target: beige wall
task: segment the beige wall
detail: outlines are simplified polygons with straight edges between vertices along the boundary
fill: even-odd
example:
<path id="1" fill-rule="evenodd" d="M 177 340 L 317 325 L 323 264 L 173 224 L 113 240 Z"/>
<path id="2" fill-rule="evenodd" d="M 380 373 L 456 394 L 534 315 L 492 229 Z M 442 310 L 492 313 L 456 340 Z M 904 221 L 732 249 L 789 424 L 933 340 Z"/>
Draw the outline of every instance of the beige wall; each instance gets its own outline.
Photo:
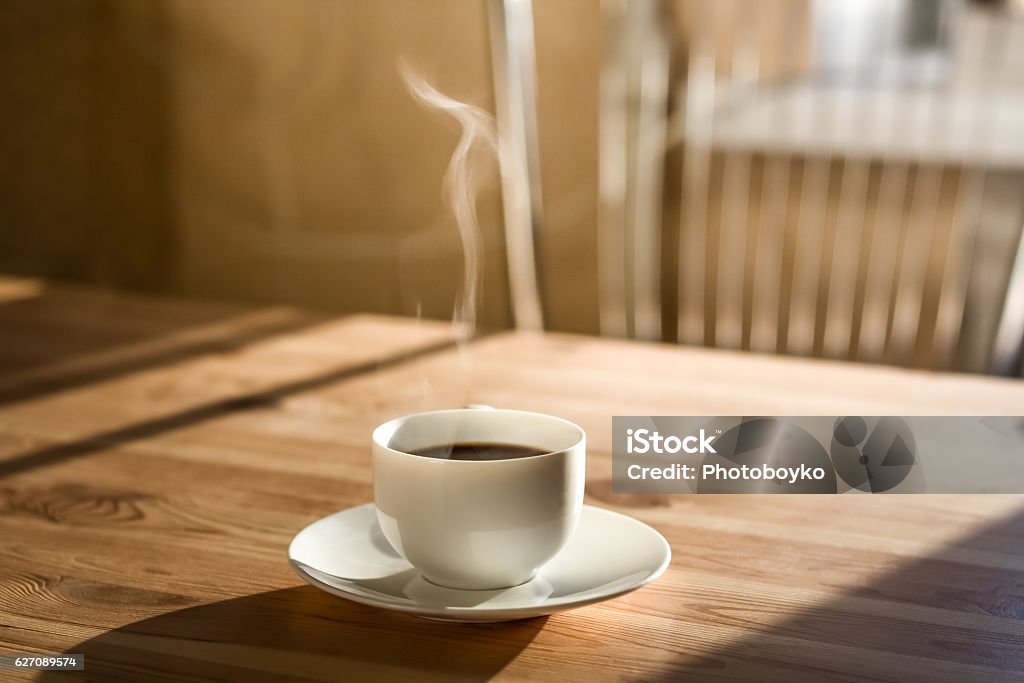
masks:
<path id="1" fill-rule="evenodd" d="M 402 58 L 446 93 L 493 110 L 486 9 L 483 0 L 358 2 L 178 0 L 155 3 L 109 0 L 80 3 L 15 1 L 4 8 L 0 87 L 16 96 L 1 115 L 0 152 L 4 153 L 0 270 L 237 300 L 282 301 L 340 311 L 367 310 L 448 318 L 461 273 L 461 253 L 453 221 L 442 201 L 441 178 L 459 133 L 454 121 L 419 107 L 408 94 L 395 67 Z M 584 0 L 536 3 L 542 145 L 550 224 L 543 271 L 553 326 L 583 331 L 596 330 L 595 259 L 592 232 L 596 199 L 597 4 Z M 492 327 L 509 324 L 498 182 L 492 172 L 480 197 L 479 214 L 486 252 L 483 323 Z"/>
<path id="2" fill-rule="evenodd" d="M 444 116 L 418 108 L 395 70 L 400 57 L 415 65 L 442 90 L 490 108 L 490 79 L 483 4 L 476 2 L 288 3 L 252 2 L 242 14 L 234 2 L 179 2 L 169 6 L 177 39 L 173 82 L 176 203 L 182 231 L 180 285 L 190 293 L 301 302 L 319 307 L 413 313 L 420 307 L 429 316 L 446 316 L 461 268 L 456 230 L 441 200 L 441 179 L 459 128 Z M 481 197 L 479 216 L 488 255 L 486 276 L 487 322 L 500 325 L 507 319 L 503 286 L 500 209 L 494 182 Z"/>
<path id="3" fill-rule="evenodd" d="M 169 283 L 174 224 L 167 193 L 168 72 L 142 53 L 166 38 L 161 16 L 146 4 L 96 2 L 11 0 L 0 13 L 0 160 L 0 269 L 70 279 L 115 283 L 131 287 L 158 288 Z"/>

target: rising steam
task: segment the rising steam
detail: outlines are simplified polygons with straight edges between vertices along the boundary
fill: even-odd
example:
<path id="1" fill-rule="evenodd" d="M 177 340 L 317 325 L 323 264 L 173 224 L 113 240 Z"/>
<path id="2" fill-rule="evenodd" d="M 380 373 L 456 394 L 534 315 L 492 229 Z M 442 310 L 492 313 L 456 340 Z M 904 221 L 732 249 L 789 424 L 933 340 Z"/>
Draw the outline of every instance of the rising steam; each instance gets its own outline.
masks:
<path id="1" fill-rule="evenodd" d="M 444 191 L 446 202 L 452 212 L 458 229 L 463 252 L 464 271 L 462 287 L 455 303 L 453 322 L 457 340 L 470 339 L 475 333 L 478 307 L 482 289 L 483 248 L 476 211 L 476 197 L 480 181 L 477 164 L 472 163 L 474 151 L 481 151 L 497 157 L 497 133 L 493 116 L 481 108 L 452 99 L 439 91 L 412 70 L 404 61 L 399 61 L 399 69 L 411 93 L 425 106 L 446 113 L 455 119 L 461 126 L 461 136 L 447 168 L 444 180 Z"/>

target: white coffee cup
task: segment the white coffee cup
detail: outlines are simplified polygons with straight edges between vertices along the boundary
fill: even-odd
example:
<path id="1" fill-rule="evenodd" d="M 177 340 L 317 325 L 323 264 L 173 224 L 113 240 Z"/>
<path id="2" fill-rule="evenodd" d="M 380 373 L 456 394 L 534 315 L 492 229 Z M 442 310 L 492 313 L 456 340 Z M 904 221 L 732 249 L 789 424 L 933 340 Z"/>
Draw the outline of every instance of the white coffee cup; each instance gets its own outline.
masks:
<path id="1" fill-rule="evenodd" d="M 517 585 L 527 581 L 564 546 L 576 528 L 581 514 L 585 476 L 585 434 L 579 426 L 560 418 L 537 413 L 501 409 L 467 408 L 413 414 L 384 423 L 373 432 L 374 491 L 378 522 L 389 543 L 429 581 L 444 586 L 463 589 L 493 589 Z M 523 445 L 545 450 L 545 454 L 511 459 L 479 461 L 442 459 L 409 454 L 413 450 L 457 443 L 490 443 Z"/>

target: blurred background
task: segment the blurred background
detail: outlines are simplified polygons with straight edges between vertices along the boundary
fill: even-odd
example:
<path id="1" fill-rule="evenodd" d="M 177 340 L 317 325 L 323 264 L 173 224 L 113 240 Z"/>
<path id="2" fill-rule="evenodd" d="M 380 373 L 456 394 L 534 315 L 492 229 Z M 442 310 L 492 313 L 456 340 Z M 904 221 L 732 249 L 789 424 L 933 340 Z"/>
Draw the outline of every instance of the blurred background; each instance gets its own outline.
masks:
<path id="1" fill-rule="evenodd" d="M 144 292 L 263 304 L 285 303 L 337 313 L 365 312 L 450 319 L 462 276 L 462 250 L 440 187 L 460 130 L 452 120 L 415 103 L 396 68 L 402 58 L 445 94 L 495 112 L 520 163 L 488 177 L 477 202 L 485 260 L 480 320 L 486 330 L 522 327 L 940 369 L 1020 375 L 1024 320 L 1024 3 L 962 0 L 552 0 L 532 4 L 518 0 L 261 1 L 195 0 L 7 0 L 0 15 L 0 206 L 0 273 Z"/>

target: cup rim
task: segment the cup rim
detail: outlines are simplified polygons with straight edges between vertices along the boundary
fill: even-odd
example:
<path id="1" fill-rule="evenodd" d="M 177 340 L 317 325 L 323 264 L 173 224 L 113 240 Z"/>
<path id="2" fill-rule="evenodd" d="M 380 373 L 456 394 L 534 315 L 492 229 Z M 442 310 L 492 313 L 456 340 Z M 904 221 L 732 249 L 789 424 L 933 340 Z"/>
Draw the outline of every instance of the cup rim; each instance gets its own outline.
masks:
<path id="1" fill-rule="evenodd" d="M 371 438 L 374 445 L 390 453 L 424 462 L 447 463 L 459 466 L 485 466 L 491 463 L 530 462 L 567 453 L 586 443 L 586 432 L 577 424 L 569 420 L 545 413 L 513 409 L 485 407 L 466 407 L 423 411 L 399 416 L 386 421 L 374 428 Z M 573 443 L 565 448 L 530 456 L 489 460 L 457 460 L 434 458 L 418 455 L 395 449 L 386 444 L 381 437 L 382 432 L 386 430 L 393 432 L 398 423 L 415 418 L 431 415 L 473 412 L 501 413 L 531 416 L 559 422 L 575 431 L 577 438 Z"/>

